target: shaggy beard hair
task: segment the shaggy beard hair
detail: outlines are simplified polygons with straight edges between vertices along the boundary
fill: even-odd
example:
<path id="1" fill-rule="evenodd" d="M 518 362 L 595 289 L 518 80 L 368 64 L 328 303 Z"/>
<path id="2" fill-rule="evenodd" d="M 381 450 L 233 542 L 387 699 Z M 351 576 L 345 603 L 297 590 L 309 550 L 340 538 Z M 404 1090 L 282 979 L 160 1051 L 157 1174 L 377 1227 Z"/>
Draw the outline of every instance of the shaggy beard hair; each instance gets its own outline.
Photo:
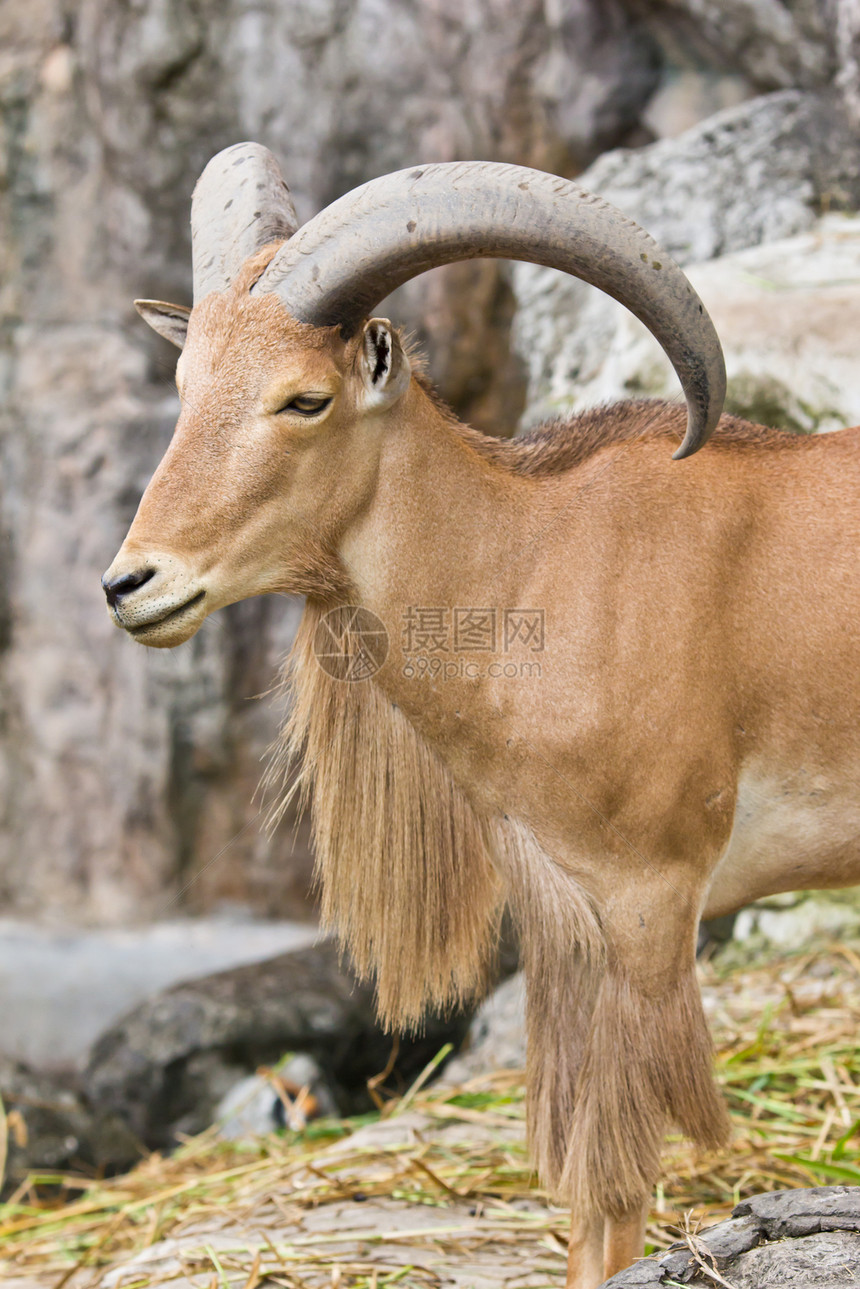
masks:
<path id="1" fill-rule="evenodd" d="M 311 811 L 323 927 L 336 933 L 361 978 L 375 978 L 380 1021 L 388 1028 L 417 1028 L 429 1006 L 445 1011 L 484 992 L 493 976 L 503 897 L 502 884 L 491 859 L 491 832 L 439 759 L 400 712 L 371 680 L 348 682 L 333 678 L 319 666 L 313 648 L 317 625 L 330 606 L 308 601 L 283 680 L 292 701 L 266 780 L 283 794 L 273 817 L 279 819 L 294 796 Z M 298 762 L 298 776 L 289 783 Z"/>

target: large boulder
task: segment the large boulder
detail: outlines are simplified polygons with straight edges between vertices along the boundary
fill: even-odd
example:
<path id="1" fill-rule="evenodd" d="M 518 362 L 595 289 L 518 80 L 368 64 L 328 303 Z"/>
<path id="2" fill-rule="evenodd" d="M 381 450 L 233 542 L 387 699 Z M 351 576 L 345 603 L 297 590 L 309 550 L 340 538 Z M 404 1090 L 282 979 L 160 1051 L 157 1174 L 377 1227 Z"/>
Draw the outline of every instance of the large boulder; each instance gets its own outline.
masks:
<path id="1" fill-rule="evenodd" d="M 94 1169 L 110 1172 L 132 1167 L 146 1151 L 121 1116 L 111 1109 L 89 1102 L 73 1079 L 37 1072 L 23 1063 L 0 1059 L 0 1093 L 6 1113 L 6 1151 L 5 1170 L 0 1167 L 0 1187 L 7 1194 L 19 1186 L 30 1173 L 51 1174 L 61 1171 Z"/>
<path id="2" fill-rule="evenodd" d="M 644 1259 L 606 1281 L 603 1289 L 655 1289 L 668 1284 L 702 1286 L 722 1283 L 736 1289 L 763 1289 L 767 1286 L 778 1286 L 782 1289 L 849 1289 L 856 1284 L 856 1270 L 860 1262 L 860 1187 L 835 1186 L 776 1192 L 754 1196 L 735 1206 L 731 1219 L 704 1231 L 664 1253 Z"/>
<path id="3" fill-rule="evenodd" d="M 177 1132 L 194 1133 L 211 1124 L 224 1095 L 260 1066 L 276 1066 L 287 1053 L 305 1053 L 314 1059 L 343 1114 L 373 1108 L 366 1082 L 386 1069 L 395 1043 L 396 1057 L 386 1079 L 386 1088 L 404 1090 L 447 1042 L 459 1046 L 468 1028 L 470 1016 L 460 1012 L 446 1019 L 428 1016 L 420 1033 L 393 1039 L 376 1022 L 373 988 L 341 966 L 339 950 L 328 940 L 315 946 L 176 986 L 143 1003 L 103 1034 L 93 1047 L 82 1083 L 89 1100 L 106 1111 L 114 1111 L 150 1149 L 174 1145 Z"/>
<path id="4" fill-rule="evenodd" d="M 601 193 L 650 230 L 665 249 L 684 265 L 713 317 L 725 349 L 729 376 L 728 409 L 755 419 L 802 430 L 829 429 L 860 420 L 860 389 L 850 338 L 860 316 L 860 222 L 831 214 L 822 218 L 821 209 L 856 208 L 860 203 L 860 146 L 838 105 L 830 98 L 787 90 L 729 110 L 674 140 L 665 140 L 637 152 L 619 151 L 601 158 L 582 178 L 583 184 Z M 660 349 L 636 320 L 615 302 L 567 276 L 522 264 L 513 275 L 519 303 L 514 335 L 529 372 L 529 423 L 604 401 L 647 395 L 678 397 L 677 382 Z"/>
<path id="5" fill-rule="evenodd" d="M 860 217 L 831 215 L 819 219 L 809 231 L 686 268 L 687 274 L 712 317 L 723 346 L 728 378 L 725 410 L 760 423 L 806 433 L 832 430 L 860 423 L 860 371 L 857 366 L 855 337 L 860 331 Z M 550 368 L 540 376 L 542 397 L 532 404 L 532 417 L 552 416 L 627 397 L 679 398 L 678 382 L 668 358 L 644 326 L 617 303 L 604 296 L 592 296 L 572 316 L 555 315 L 558 343 Z M 541 314 L 543 326 L 550 326 L 549 299 L 534 297 L 534 312 Z"/>

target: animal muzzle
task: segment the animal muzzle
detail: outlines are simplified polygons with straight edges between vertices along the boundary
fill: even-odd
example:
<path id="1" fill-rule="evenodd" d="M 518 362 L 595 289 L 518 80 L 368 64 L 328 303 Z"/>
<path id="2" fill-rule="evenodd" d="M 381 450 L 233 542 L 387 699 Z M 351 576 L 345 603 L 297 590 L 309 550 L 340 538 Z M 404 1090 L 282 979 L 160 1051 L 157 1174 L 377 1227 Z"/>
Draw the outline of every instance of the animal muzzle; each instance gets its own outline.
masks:
<path id="1" fill-rule="evenodd" d="M 122 550 L 102 579 L 110 615 L 115 624 L 125 630 L 138 642 L 155 647 L 172 647 L 190 638 L 197 630 L 209 611 L 206 588 L 180 562 L 169 556 L 146 556 Z"/>

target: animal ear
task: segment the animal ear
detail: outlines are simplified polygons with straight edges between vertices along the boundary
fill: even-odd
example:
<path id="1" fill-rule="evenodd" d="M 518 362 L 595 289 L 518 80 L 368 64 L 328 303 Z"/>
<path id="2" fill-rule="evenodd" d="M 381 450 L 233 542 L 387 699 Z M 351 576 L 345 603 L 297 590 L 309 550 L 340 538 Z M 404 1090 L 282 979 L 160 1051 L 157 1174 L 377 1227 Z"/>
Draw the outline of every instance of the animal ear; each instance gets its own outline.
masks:
<path id="1" fill-rule="evenodd" d="M 190 313 L 190 309 L 162 301 L 140 299 L 134 301 L 135 308 L 148 325 L 160 335 L 181 349 L 184 347 Z"/>
<path id="2" fill-rule="evenodd" d="M 360 355 L 360 369 L 365 391 L 364 403 L 366 408 L 382 409 L 391 405 L 404 393 L 409 384 L 411 369 L 398 337 L 388 319 L 376 318 L 365 323 Z"/>

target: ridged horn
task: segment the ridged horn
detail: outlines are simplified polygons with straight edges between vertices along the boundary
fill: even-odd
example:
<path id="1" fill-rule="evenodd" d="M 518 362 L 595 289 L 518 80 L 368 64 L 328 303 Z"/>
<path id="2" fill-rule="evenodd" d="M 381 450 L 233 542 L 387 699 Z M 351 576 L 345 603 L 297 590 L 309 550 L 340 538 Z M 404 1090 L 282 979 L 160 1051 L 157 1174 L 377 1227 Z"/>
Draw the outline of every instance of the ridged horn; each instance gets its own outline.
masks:
<path id="1" fill-rule="evenodd" d="M 195 303 L 213 291 L 224 291 L 244 261 L 266 243 L 291 237 L 299 226 L 294 205 L 276 159 L 268 149 L 255 143 L 245 142 L 230 146 L 214 156 L 205 167 L 194 189 L 191 213 L 193 281 L 193 294 Z"/>
<path id="2" fill-rule="evenodd" d="M 423 164 L 372 181 L 343 196 L 303 226 L 277 254 L 254 288 L 254 292 L 276 292 L 293 318 L 319 326 L 339 325 L 349 336 L 383 298 L 407 280 L 437 265 L 474 257 L 496 257 L 528 261 L 566 271 L 615 297 L 645 324 L 665 350 L 682 384 L 688 407 L 687 431 L 675 459 L 690 455 L 705 443 L 720 416 L 725 392 L 725 368 L 719 340 L 704 307 L 682 271 L 644 230 L 604 200 L 557 176 L 527 168 L 487 162 Z"/>

